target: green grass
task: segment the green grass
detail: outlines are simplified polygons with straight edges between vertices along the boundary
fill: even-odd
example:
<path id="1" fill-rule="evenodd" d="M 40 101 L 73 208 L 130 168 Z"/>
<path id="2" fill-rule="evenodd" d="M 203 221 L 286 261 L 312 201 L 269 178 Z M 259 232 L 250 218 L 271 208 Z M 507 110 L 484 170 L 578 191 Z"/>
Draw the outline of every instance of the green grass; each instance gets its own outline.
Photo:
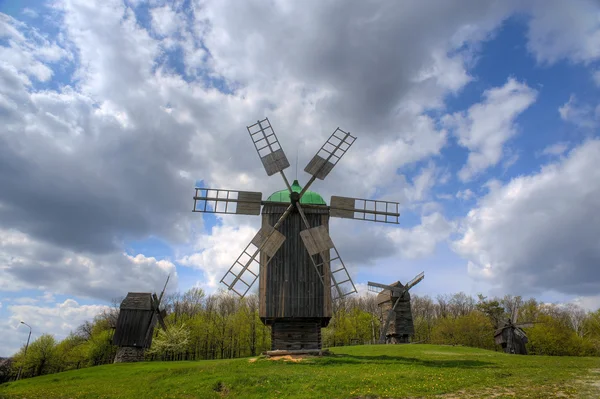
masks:
<path id="1" fill-rule="evenodd" d="M 0 385 L 0 398 L 249 398 L 399 398 L 412 397 L 470 398 L 491 397 L 546 398 L 559 396 L 569 398 L 600 398 L 600 358 L 518 356 L 470 348 L 429 345 L 379 345 L 332 348 L 333 355 L 320 358 L 308 358 L 299 362 L 277 361 L 260 358 L 252 363 L 249 358 L 228 360 L 185 362 L 160 362 L 108 365 L 44 376 Z"/>

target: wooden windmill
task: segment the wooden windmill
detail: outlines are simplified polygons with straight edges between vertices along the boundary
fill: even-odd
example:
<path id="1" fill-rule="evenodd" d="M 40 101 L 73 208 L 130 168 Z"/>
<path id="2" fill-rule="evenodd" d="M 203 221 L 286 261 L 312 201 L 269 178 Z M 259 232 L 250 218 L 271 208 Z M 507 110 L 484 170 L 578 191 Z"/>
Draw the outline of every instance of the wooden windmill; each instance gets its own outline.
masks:
<path id="1" fill-rule="evenodd" d="M 193 211 L 231 214 L 260 215 L 262 206 L 262 227 L 220 281 L 242 298 L 259 279 L 259 316 L 264 324 L 272 326 L 272 350 L 297 351 L 321 350 L 321 328 L 327 326 L 332 315 L 332 291 L 338 298 L 357 292 L 354 284 L 329 234 L 329 217 L 337 217 L 398 224 L 398 203 L 332 196 L 329 207 L 319 194 L 308 190 L 316 179 L 324 180 L 357 138 L 337 128 L 304 169 L 311 177 L 303 188 L 295 180 L 291 185 L 283 171 L 290 165 L 270 123 L 267 118 L 247 127 L 248 131 L 268 176 L 279 173 L 283 179 L 286 189 L 275 193 L 263 201 L 261 192 L 196 188 Z"/>
<path id="2" fill-rule="evenodd" d="M 505 352 L 511 354 L 518 354 L 527 355 L 526 343 L 528 342 L 528 338 L 522 328 L 532 327 L 534 323 L 530 322 L 516 323 L 518 312 L 518 308 L 514 308 L 510 318 L 509 318 L 498 327 L 494 334 L 496 344 L 501 345 Z"/>
<path id="3" fill-rule="evenodd" d="M 167 277 L 167 282 L 159 297 L 154 293 L 139 293 L 129 292 L 121 304 L 116 326 L 115 332 L 113 336 L 113 345 L 119 346 L 114 362 L 135 362 L 144 360 L 144 351 L 151 347 L 153 332 L 157 321 L 166 333 L 167 327 L 164 321 L 166 315 L 166 311 L 160 308 L 160 303 L 163 297 L 168 281 Z"/>
<path id="4" fill-rule="evenodd" d="M 414 329 L 410 301 L 410 295 L 408 291 L 414 286 L 424 279 L 424 273 L 422 272 L 404 286 L 399 281 L 390 285 L 386 285 L 372 282 L 368 282 L 368 287 L 369 291 L 378 292 L 377 302 L 382 312 L 381 325 L 381 330 L 379 343 L 389 343 L 393 344 L 402 343 L 409 343 L 410 336 L 414 334 Z"/>

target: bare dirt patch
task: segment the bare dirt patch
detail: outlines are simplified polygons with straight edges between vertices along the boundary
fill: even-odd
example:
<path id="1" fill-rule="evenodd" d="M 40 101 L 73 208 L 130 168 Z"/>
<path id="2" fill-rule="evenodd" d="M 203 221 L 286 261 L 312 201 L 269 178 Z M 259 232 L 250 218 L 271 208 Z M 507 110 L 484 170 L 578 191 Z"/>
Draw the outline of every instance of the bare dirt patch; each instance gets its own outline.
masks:
<path id="1" fill-rule="evenodd" d="M 284 355 L 280 356 L 270 356 L 266 358 L 269 360 L 279 360 L 295 362 L 300 362 L 304 360 L 306 356 L 302 355 Z"/>

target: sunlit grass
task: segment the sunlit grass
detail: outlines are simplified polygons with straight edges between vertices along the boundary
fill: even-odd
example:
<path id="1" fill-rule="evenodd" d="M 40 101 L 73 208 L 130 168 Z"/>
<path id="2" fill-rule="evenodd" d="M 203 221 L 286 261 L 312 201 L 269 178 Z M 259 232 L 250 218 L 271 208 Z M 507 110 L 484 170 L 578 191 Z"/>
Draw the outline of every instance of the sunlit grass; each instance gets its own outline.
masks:
<path id="1" fill-rule="evenodd" d="M 599 389 L 590 382 L 599 378 L 600 358 L 518 356 L 470 348 L 427 345 L 379 345 L 332 348 L 333 355 L 321 358 L 307 358 L 300 362 L 272 361 L 261 358 L 251 363 L 249 358 L 242 359 L 186 362 L 161 362 L 108 365 L 34 378 L 0 386 L 0 398 L 224 398 L 337 398 L 472 397 L 509 397 L 548 398 L 559 394 L 568 398 L 600 398 Z"/>

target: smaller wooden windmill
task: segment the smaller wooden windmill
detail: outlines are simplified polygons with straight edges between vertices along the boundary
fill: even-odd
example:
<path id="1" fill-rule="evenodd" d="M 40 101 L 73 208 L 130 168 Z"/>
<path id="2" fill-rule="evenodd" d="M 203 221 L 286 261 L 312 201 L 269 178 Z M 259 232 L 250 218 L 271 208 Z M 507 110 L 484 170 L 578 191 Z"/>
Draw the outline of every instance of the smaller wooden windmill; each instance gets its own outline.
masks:
<path id="1" fill-rule="evenodd" d="M 410 295 L 408 291 L 414 286 L 424 279 L 424 272 L 422 272 L 404 286 L 399 281 L 390 285 L 386 285 L 372 282 L 368 282 L 368 287 L 369 291 L 378 293 L 377 299 L 378 305 L 382 311 L 381 326 L 381 333 L 379 343 L 409 343 L 410 336 L 414 334 L 414 328 L 410 303 Z"/>
<path id="2" fill-rule="evenodd" d="M 113 344 L 119 347 L 114 360 L 115 363 L 124 362 L 135 362 L 144 360 L 144 351 L 151 346 L 154 329 L 157 321 L 165 332 L 168 329 L 164 321 L 166 314 L 165 309 L 160 309 L 160 303 L 163 297 L 169 277 L 164 288 L 159 297 L 154 293 L 141 293 L 129 292 L 121 304 L 115 332 L 113 336 Z"/>
<path id="3" fill-rule="evenodd" d="M 518 354 L 527 355 L 526 343 L 528 342 L 528 338 L 522 328 L 526 328 L 534 326 L 532 322 L 516 323 L 519 309 L 515 308 L 512 313 L 510 318 L 503 322 L 494 333 L 495 343 L 502 346 L 505 352 L 511 354 Z"/>

